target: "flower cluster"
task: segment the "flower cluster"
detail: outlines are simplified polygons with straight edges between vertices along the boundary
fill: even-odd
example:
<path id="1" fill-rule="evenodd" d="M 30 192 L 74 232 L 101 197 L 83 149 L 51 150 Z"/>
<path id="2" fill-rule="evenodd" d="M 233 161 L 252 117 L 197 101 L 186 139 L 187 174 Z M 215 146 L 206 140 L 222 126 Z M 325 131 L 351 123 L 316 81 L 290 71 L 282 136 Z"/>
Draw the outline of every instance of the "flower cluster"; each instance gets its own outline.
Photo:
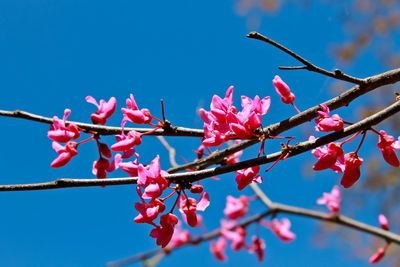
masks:
<path id="1" fill-rule="evenodd" d="M 199 211 L 205 211 L 210 204 L 210 197 L 199 182 L 193 185 L 186 183 L 175 185 L 165 177 L 169 174 L 161 169 L 160 159 L 158 155 L 147 165 L 140 163 L 136 147 L 142 144 L 142 137 L 170 124 L 163 120 L 153 117 L 147 108 L 140 109 L 131 93 L 122 111 L 121 132 L 115 135 L 116 142 L 110 146 L 101 142 L 99 133 L 83 130 L 75 123 L 66 121 L 72 111 L 65 109 L 62 121 L 55 115 L 47 135 L 53 141 L 52 146 L 58 155 L 51 164 L 54 169 L 64 166 L 78 154 L 78 146 L 92 140 L 96 141 L 99 158 L 93 162 L 92 173 L 99 178 L 106 178 L 107 174 L 119 169 L 127 173 L 132 177 L 137 177 L 136 191 L 140 200 L 134 204 L 137 214 L 133 222 L 149 224 L 153 227 L 149 235 L 155 239 L 156 244 L 166 249 L 178 247 L 190 242 L 190 231 L 182 229 L 182 222 L 192 227 L 204 226 Z M 256 137 L 262 142 L 262 152 L 266 138 L 290 138 L 285 148 L 294 137 L 272 137 L 261 133 L 262 116 L 269 112 L 271 101 L 269 96 L 262 98 L 256 96 L 252 99 L 246 96 L 241 97 L 242 110 L 238 111 L 233 104 L 233 85 L 227 89 L 224 99 L 214 94 L 210 106 L 210 112 L 200 108 L 200 116 L 204 122 L 204 135 L 201 140 L 202 144 L 196 152 L 198 161 L 206 154 L 205 149 L 212 153 L 209 147 L 220 146 L 229 140 L 236 139 L 234 144 L 239 144 L 241 140 Z M 249 197 L 243 196 L 238 197 L 228 196 L 224 211 L 225 219 L 221 221 L 220 236 L 217 241 L 211 241 L 210 250 L 219 261 L 227 261 L 225 252 L 229 243 L 233 251 L 245 250 L 256 255 L 260 262 L 264 259 L 265 242 L 257 235 L 252 236 L 251 243 L 245 242 L 248 235 L 247 229 L 236 221 L 246 216 L 249 210 Z M 363 130 L 344 141 L 337 143 L 332 142 L 327 145 L 313 149 L 312 153 L 318 160 L 313 167 L 316 172 L 329 169 L 342 174 L 341 185 L 348 189 L 360 178 L 363 159 L 357 155 L 364 140 L 367 130 Z M 394 151 L 400 149 L 400 138 L 396 141 L 394 137 L 382 130 L 378 132 L 372 129 L 368 129 L 379 135 L 378 146 L 386 162 L 395 167 L 399 167 L 400 163 Z M 338 114 L 330 115 L 330 109 L 325 105 L 320 103 L 315 130 L 321 132 L 342 131 L 345 123 Z M 270 220 L 260 220 L 259 224 L 267 228 L 283 242 L 292 242 L 297 236 L 290 230 L 291 222 L 288 218 L 277 219 L 275 213 Z M 116 100 L 113 96 L 107 101 L 102 99 L 98 102 L 91 96 L 87 96 L 86 101 L 96 106 L 98 110 L 91 114 L 91 123 L 105 125 L 116 109 Z M 260 183 L 264 180 L 259 174 L 261 166 L 255 166 L 236 171 L 235 179 L 239 192 L 253 182 Z M 327 206 L 333 218 L 339 214 L 341 206 L 341 190 L 335 185 L 330 193 L 325 193 L 317 200 L 318 204 Z M 275 76 L 272 82 L 283 103 L 292 105 L 299 112 L 294 103 L 295 97 L 288 86 L 279 76 Z M 355 152 L 345 153 L 342 146 L 360 134 L 364 137 Z M 125 132 L 125 125 L 130 122 L 137 124 L 146 124 L 152 127 L 146 132 L 142 130 L 132 130 Z M 224 159 L 223 164 L 237 164 L 243 152 L 239 151 Z M 381 248 L 370 258 L 370 262 L 377 262 L 383 257 L 389 244 Z M 389 230 L 388 220 L 381 214 L 379 219 L 382 229 Z M 177 197 L 172 207 L 167 209 L 166 200 L 173 196 Z M 82 132 L 87 132 L 91 137 L 81 141 L 72 141 L 80 138 Z M 290 151 L 281 156 L 271 167 L 277 162 L 284 159 L 289 155 Z M 174 214 L 175 208 L 179 210 L 182 220 Z M 174 190 L 164 198 L 163 194 L 169 189 Z M 189 191 L 199 197 L 188 197 Z M 311 142 L 316 137 L 310 136 Z"/>
<path id="2" fill-rule="evenodd" d="M 217 242 L 211 242 L 210 246 L 210 250 L 217 260 L 225 262 L 227 261 L 226 250 L 228 242 L 232 243 L 230 248 L 234 251 L 241 251 L 239 250 L 244 249 L 251 253 L 255 253 L 260 263 L 264 258 L 265 241 L 257 235 L 253 235 L 251 245 L 246 244 L 247 230 L 236 221 L 239 219 L 245 217 L 248 212 L 249 202 L 250 198 L 242 195 L 238 198 L 231 196 L 227 196 L 226 206 L 224 210 L 224 213 L 227 219 L 225 220 L 221 220 L 221 227 L 220 231 L 221 235 Z M 290 230 L 291 222 L 286 218 L 284 218 L 280 221 L 275 218 L 270 221 L 261 220 L 260 224 L 270 230 L 283 242 L 289 242 L 294 240 L 297 236 Z"/>
<path id="3" fill-rule="evenodd" d="M 253 131 L 260 127 L 262 121 L 261 116 L 266 114 L 269 109 L 271 101 L 269 96 L 261 99 L 257 95 L 253 100 L 245 96 L 241 98 L 242 111 L 238 112 L 235 106 L 233 106 L 233 86 L 230 86 L 227 91 L 224 99 L 222 99 L 216 95 L 213 96 L 209 112 L 203 109 L 199 109 L 199 113 L 204 122 L 204 137 L 202 141 L 203 145 L 208 146 L 218 146 L 235 137 L 235 136 L 242 139 L 249 139 L 255 135 Z"/>

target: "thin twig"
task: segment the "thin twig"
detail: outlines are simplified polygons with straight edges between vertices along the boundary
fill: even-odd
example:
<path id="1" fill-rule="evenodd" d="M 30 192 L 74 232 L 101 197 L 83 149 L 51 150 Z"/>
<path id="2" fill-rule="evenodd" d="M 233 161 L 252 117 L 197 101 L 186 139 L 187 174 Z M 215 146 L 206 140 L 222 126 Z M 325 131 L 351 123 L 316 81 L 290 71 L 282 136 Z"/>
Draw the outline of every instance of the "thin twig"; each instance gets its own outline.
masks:
<path id="1" fill-rule="evenodd" d="M 179 136 L 200 137 L 204 137 L 204 131 L 199 129 L 194 129 L 182 127 L 177 127 L 172 126 L 159 129 L 147 135 L 166 136 Z M 112 135 L 121 134 L 122 128 L 120 127 L 98 125 L 79 122 L 71 121 L 66 121 L 66 124 L 74 123 L 83 130 L 87 132 L 95 132 L 101 135 Z M 0 110 L 0 116 L 10 117 L 17 118 L 25 119 L 42 123 L 50 124 L 54 123 L 52 118 L 46 117 L 23 111 L 19 110 L 11 111 Z M 127 132 L 133 130 L 134 130 L 140 133 L 146 133 L 152 130 L 151 128 L 132 128 L 126 127 L 123 129 Z"/>
<path id="2" fill-rule="evenodd" d="M 320 146 L 333 142 L 362 130 L 367 129 L 372 126 L 379 123 L 400 111 L 400 101 L 398 101 L 388 107 L 356 123 L 345 128 L 339 132 L 335 132 L 313 140 L 301 142 L 291 147 L 289 157 L 292 157 L 311 150 Z M 164 177 L 172 182 L 177 184 L 182 183 L 192 183 L 199 180 L 247 168 L 254 166 L 261 165 L 276 161 L 284 152 L 280 151 L 262 157 L 246 160 L 233 164 L 216 167 L 198 171 L 165 175 Z M 128 177 L 128 178 L 92 179 L 60 179 L 48 183 L 32 184 L 0 185 L 0 191 L 16 191 L 39 190 L 74 187 L 114 185 L 123 185 L 136 183 L 137 178 Z"/>
<path id="3" fill-rule="evenodd" d="M 325 75 L 336 79 L 345 81 L 350 82 L 356 84 L 363 84 L 365 81 L 365 79 L 361 79 L 354 77 L 348 75 L 337 69 L 333 72 L 328 71 L 317 66 L 313 64 L 296 53 L 287 48 L 280 44 L 256 32 L 252 32 L 247 35 L 248 38 L 250 38 L 263 41 L 274 46 L 284 52 L 288 54 L 297 60 L 305 65 L 305 69 Z"/>
<path id="4" fill-rule="evenodd" d="M 176 152 L 175 148 L 171 147 L 164 137 L 162 136 L 157 136 L 157 137 L 162 144 L 167 150 L 169 153 L 169 160 L 171 164 L 172 167 L 176 167 L 179 166 L 176 161 L 175 156 L 176 156 Z"/>

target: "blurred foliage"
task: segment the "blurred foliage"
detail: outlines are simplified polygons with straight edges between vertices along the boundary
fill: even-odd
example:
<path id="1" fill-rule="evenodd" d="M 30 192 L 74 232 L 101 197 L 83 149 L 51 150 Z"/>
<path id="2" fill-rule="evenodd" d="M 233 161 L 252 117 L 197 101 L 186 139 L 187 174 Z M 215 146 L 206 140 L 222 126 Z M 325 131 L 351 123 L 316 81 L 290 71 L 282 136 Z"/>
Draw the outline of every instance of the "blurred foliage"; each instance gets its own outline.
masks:
<path id="1" fill-rule="evenodd" d="M 392 0 L 319 0 L 322 4 L 329 5 L 336 10 L 339 20 L 342 22 L 343 30 L 348 36 L 348 40 L 344 43 L 335 45 L 334 52 L 335 57 L 342 63 L 350 63 L 362 52 L 374 45 L 374 54 L 387 65 L 391 67 L 395 67 L 400 65 L 400 47 L 396 44 L 394 36 L 400 34 L 400 1 Z M 289 4 L 296 4 L 306 8 L 310 7 L 314 2 L 311 0 L 236 0 L 236 13 L 241 16 L 246 16 L 248 19 L 248 26 L 254 28 L 260 23 L 260 18 L 262 14 L 270 14 L 278 11 Z"/>

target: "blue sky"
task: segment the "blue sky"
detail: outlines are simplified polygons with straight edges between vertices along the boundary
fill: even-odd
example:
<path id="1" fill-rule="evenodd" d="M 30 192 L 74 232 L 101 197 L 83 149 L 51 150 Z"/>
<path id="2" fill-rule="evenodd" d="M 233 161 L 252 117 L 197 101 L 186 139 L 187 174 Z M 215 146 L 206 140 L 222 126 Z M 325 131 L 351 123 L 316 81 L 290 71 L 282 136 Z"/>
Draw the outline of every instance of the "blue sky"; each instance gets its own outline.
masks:
<path id="1" fill-rule="evenodd" d="M 269 113 L 264 116 L 264 125 L 292 116 L 294 111 L 280 102 L 270 81 L 277 73 L 289 84 L 296 95 L 296 105 L 303 110 L 330 98 L 329 86 L 331 79 L 303 71 L 279 71 L 277 67 L 283 65 L 298 65 L 293 59 L 274 48 L 244 36 L 252 30 L 256 30 L 294 50 L 321 67 L 333 69 L 336 63 L 330 53 L 333 42 L 339 43 L 346 40 L 335 9 L 315 2 L 308 10 L 295 5 L 287 5 L 277 13 L 263 16 L 257 29 L 247 28 L 247 18 L 236 15 L 232 0 L 206 1 L 36 1 L 2 0 L 0 4 L 0 87 L 2 91 L 0 109 L 9 110 L 19 109 L 46 116 L 62 116 L 65 107 L 72 109 L 71 120 L 90 122 L 90 114 L 96 109 L 84 100 L 88 94 L 98 99 L 117 98 L 117 112 L 107 124 L 118 126 L 122 117 L 120 110 L 129 94 L 133 93 L 140 108 L 149 108 L 155 116 L 161 117 L 160 99 L 164 99 L 167 119 L 174 125 L 203 128 L 197 112 L 199 106 L 208 109 L 213 93 L 222 96 L 230 85 L 235 85 L 234 104 L 240 107 L 240 96 L 272 96 L 272 104 Z M 0 266 L 96 266 L 154 248 L 156 243 L 148 236 L 151 226 L 134 224 L 133 219 L 136 215 L 133 205 L 138 200 L 134 186 L 112 186 L 104 188 L 84 188 L 29 192 L 4 192 L 0 194 L 3 215 L 0 221 Z M 92 178 L 91 167 L 97 156 L 95 143 L 85 144 L 74 159 L 63 169 L 51 169 L 50 164 L 56 155 L 46 134 L 49 126 L 17 119 L 0 118 L 2 127 L 0 135 L 3 141 L 0 159 L 2 169 L 1 184 L 45 182 L 61 177 Z M 357 259 L 345 251 L 356 251 L 358 244 L 345 244 L 327 232 L 326 248 L 315 243 L 315 235 L 320 232 L 319 223 L 307 219 L 290 217 L 297 237 L 293 243 L 284 244 L 266 230 L 261 231 L 267 245 L 265 262 L 270 266 L 365 266 L 368 257 Z M 306 162 L 310 170 L 314 159 L 308 154 L 285 161 L 265 174 L 262 188 L 275 201 L 323 210 L 314 203 L 316 199 L 338 182 L 339 177 L 332 172 L 321 172 L 311 179 L 303 179 L 301 171 Z M 204 184 L 211 197 L 211 205 L 204 215 L 206 227 L 210 230 L 218 227 L 227 194 L 239 196 L 232 175 L 224 175 L 221 181 L 205 180 Z M 208 243 L 198 247 L 181 249 L 162 261 L 158 266 L 169 266 L 173 264 L 197 266 L 220 266 L 208 251 Z M 143 163 L 148 163 L 159 153 L 163 169 L 170 168 L 166 151 L 155 138 L 146 137 L 138 149 Z M 381 72 L 384 68 L 367 52 L 344 70 L 361 77 Z M 192 161 L 195 156 L 191 151 L 199 146 L 201 140 L 186 138 L 167 138 L 178 154 Z M 255 257 L 244 252 L 234 253 L 228 252 L 230 266 L 245 264 L 258 267 Z M 375 225 L 375 212 L 367 211 L 358 218 Z M 290 131 L 301 140 L 313 129 L 311 124 L 300 131 Z M 279 150 L 279 141 L 266 144 L 266 152 Z M 255 157 L 258 147 L 245 152 L 243 158 Z M 343 109 L 342 113 L 352 118 L 352 109 Z M 261 211 L 263 207 L 255 204 L 253 212 Z M 127 176 L 121 172 L 115 172 L 112 177 Z M 115 140 L 110 137 L 105 139 L 111 145 Z M 254 226 L 249 228 L 250 234 L 255 232 Z M 250 188 L 243 194 L 252 195 Z"/>

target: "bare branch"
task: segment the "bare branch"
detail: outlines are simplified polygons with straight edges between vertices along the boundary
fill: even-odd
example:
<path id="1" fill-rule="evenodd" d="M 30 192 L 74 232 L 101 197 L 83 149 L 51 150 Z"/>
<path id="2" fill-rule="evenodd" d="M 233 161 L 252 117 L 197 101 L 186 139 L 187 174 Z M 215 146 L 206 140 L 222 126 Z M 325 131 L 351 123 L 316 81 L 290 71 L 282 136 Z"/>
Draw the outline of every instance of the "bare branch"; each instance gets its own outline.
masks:
<path id="1" fill-rule="evenodd" d="M 380 228 L 363 223 L 343 215 L 332 217 L 331 214 L 326 213 L 283 204 L 274 202 L 271 202 L 271 206 L 273 207 L 266 212 L 256 215 L 244 220 L 231 229 L 232 230 L 238 227 L 246 227 L 270 215 L 282 213 L 311 218 L 343 226 L 378 237 L 390 242 L 400 245 L 400 235 L 384 230 Z M 158 253 L 165 253 L 164 249 L 156 249 L 143 253 L 121 260 L 109 263 L 107 266 L 111 267 L 121 266 L 141 260 L 147 259 Z M 221 235 L 221 233 L 219 229 L 191 240 L 179 248 L 189 245 L 196 245 L 201 242 L 213 239 Z M 166 250 L 168 254 L 177 249 L 178 248 L 169 248 Z"/>
<path id="2" fill-rule="evenodd" d="M 330 72 L 315 65 L 310 62 L 289 49 L 278 43 L 256 32 L 252 32 L 247 35 L 248 39 L 249 38 L 263 41 L 274 46 L 284 52 L 288 54 L 297 60 L 305 65 L 304 69 L 325 75 L 336 79 L 345 81 L 350 82 L 356 84 L 363 84 L 365 81 L 365 79 L 361 79 L 354 77 L 348 75 L 337 69 L 334 70 L 334 72 Z"/>
<path id="3" fill-rule="evenodd" d="M 251 189 L 255 192 L 256 196 L 265 204 L 267 208 L 272 209 L 274 209 L 274 205 L 273 203 L 268 197 L 256 183 L 252 182 L 250 185 Z"/>
<path id="4" fill-rule="evenodd" d="M 176 152 L 175 148 L 171 147 L 168 142 L 167 142 L 163 136 L 157 136 L 157 137 L 164 147 L 168 150 L 169 154 L 169 160 L 171 164 L 172 167 L 176 167 L 179 166 L 176 161 L 175 156 L 176 156 Z"/>
<path id="5" fill-rule="evenodd" d="M 292 157 L 326 144 L 333 142 L 362 130 L 367 129 L 400 111 L 400 101 L 398 101 L 377 113 L 366 118 L 356 123 L 345 128 L 339 132 L 335 132 L 313 140 L 301 142 L 291 147 L 289 157 Z M 165 175 L 165 178 L 176 184 L 183 183 L 192 183 L 199 180 L 247 168 L 254 166 L 261 165 L 276 161 L 284 152 L 280 151 L 265 156 L 243 161 L 233 164 L 216 167 L 198 171 Z M 38 190 L 75 187 L 114 185 L 136 184 L 137 178 L 128 177 L 126 178 L 92 179 L 59 179 L 55 181 L 47 183 L 34 184 L 4 185 L 0 186 L 0 191 L 15 191 Z"/>
<path id="6" fill-rule="evenodd" d="M 166 136 L 179 136 L 200 137 L 204 137 L 204 131 L 199 129 L 194 129 L 182 127 L 177 127 L 172 126 L 168 127 L 164 127 L 163 129 L 159 129 L 152 133 L 147 135 Z M 75 123 L 80 128 L 87 132 L 95 132 L 101 135 L 112 135 L 121 134 L 122 128 L 120 127 L 106 126 L 70 121 L 66 121 L 67 124 L 71 123 Z M 0 110 L 0 116 L 18 118 L 49 124 L 53 124 L 53 119 L 51 118 L 38 115 L 19 110 L 11 111 Z M 126 127 L 123 129 L 127 132 L 133 130 L 143 134 L 152 130 L 152 128 L 132 128 Z"/>

